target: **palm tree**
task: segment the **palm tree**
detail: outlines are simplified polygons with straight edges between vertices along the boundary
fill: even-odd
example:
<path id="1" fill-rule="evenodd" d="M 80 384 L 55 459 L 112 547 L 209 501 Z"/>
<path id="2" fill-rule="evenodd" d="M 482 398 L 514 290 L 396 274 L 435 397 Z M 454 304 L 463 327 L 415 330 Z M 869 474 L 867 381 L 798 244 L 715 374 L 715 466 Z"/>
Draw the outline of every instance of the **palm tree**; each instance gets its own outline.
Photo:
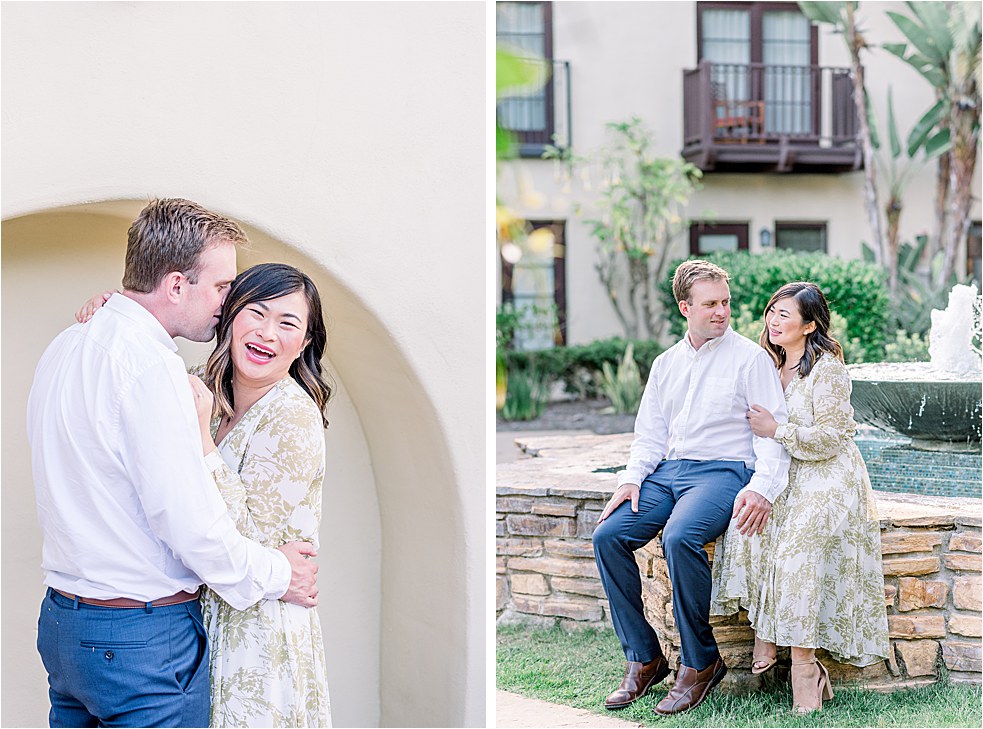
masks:
<path id="1" fill-rule="evenodd" d="M 938 242 L 930 250 L 930 256 L 941 247 L 944 252 L 942 264 L 936 274 L 934 284 L 938 287 L 948 280 L 955 269 L 956 255 L 969 230 L 972 199 L 972 185 L 980 139 L 981 67 L 981 22 L 977 2 L 906 2 L 913 17 L 888 11 L 888 15 L 905 36 L 907 43 L 884 44 L 885 49 L 908 63 L 932 85 L 938 102 L 923 115 L 918 125 L 925 133 L 948 141 L 948 148 L 939 159 L 936 208 Z"/>
<path id="2" fill-rule="evenodd" d="M 864 71 L 859 54 L 870 47 L 856 21 L 857 1 L 846 2 L 798 2 L 799 7 L 810 21 L 832 25 L 835 32 L 843 35 L 851 60 L 851 77 L 858 120 L 858 142 L 861 147 L 864 164 L 864 194 L 865 206 L 874 242 L 873 250 L 875 262 L 881 265 L 889 265 L 890 253 L 881 223 L 875 168 L 874 144 L 870 121 L 870 103 L 864 80 Z"/>
<path id="3" fill-rule="evenodd" d="M 887 226 L 886 236 L 888 255 L 889 289 L 892 295 L 896 294 L 898 284 L 900 220 L 904 205 L 904 193 L 913 175 L 926 162 L 942 154 L 949 148 L 948 135 L 939 132 L 930 138 L 918 123 L 911 130 L 905 146 L 903 148 L 897 126 L 893 102 L 893 89 L 888 86 L 887 120 L 888 150 L 882 150 L 877 127 L 872 108 L 869 121 L 873 147 L 878 151 L 876 159 L 887 185 L 888 199 L 884 207 Z M 918 156 L 924 150 L 924 157 Z"/>

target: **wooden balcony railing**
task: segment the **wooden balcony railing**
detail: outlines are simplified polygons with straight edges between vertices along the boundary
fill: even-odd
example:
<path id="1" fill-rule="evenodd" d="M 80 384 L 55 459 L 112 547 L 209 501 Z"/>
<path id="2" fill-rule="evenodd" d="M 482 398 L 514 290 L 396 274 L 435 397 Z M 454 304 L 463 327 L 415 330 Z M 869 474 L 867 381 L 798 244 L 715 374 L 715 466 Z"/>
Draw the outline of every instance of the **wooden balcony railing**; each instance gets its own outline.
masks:
<path id="1" fill-rule="evenodd" d="M 761 64 L 725 64 L 702 61 L 697 69 L 683 71 L 684 157 L 706 171 L 775 171 L 840 172 L 859 169 L 862 165 L 859 147 L 856 143 L 857 119 L 852 94 L 852 83 L 847 68 Z"/>

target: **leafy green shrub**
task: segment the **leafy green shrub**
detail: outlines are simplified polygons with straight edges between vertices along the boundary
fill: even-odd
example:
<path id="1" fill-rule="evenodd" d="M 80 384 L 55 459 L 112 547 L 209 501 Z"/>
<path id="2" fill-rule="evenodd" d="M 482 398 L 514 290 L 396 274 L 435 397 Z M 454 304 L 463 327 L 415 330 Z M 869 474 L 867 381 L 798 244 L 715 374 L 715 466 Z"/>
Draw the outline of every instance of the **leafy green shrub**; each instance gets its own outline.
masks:
<path id="1" fill-rule="evenodd" d="M 614 412 L 619 414 L 636 413 L 640 404 L 644 387 L 639 368 L 634 359 L 634 347 L 630 341 L 625 350 L 624 355 L 616 370 L 610 362 L 602 362 L 602 373 L 599 379 L 599 386 L 604 395 L 611 401 Z"/>
<path id="2" fill-rule="evenodd" d="M 534 367 L 520 369 L 509 369 L 508 380 L 505 402 L 501 412 L 503 419 L 507 421 L 527 421 L 537 418 L 549 402 L 551 379 L 547 374 L 538 370 Z"/>
<path id="3" fill-rule="evenodd" d="M 824 293 L 832 310 L 850 318 L 850 333 L 856 340 L 853 361 L 878 361 L 883 357 L 888 328 L 892 323 L 889 296 L 885 282 L 885 271 L 876 265 L 854 260 L 848 261 L 818 253 L 795 253 L 777 250 L 766 254 L 751 255 L 746 252 L 714 252 L 706 258 L 722 267 L 729 273 L 731 294 L 735 311 L 743 304 L 761 316 L 771 295 L 784 284 L 795 281 L 809 281 L 815 283 Z M 685 320 L 679 313 L 672 294 L 670 274 L 660 285 L 660 296 L 671 317 L 671 332 L 680 337 L 685 329 Z M 674 272 L 681 260 L 674 263 L 669 269 Z"/>
<path id="4" fill-rule="evenodd" d="M 874 360 L 870 359 L 871 354 L 869 348 L 865 347 L 859 338 L 851 336 L 851 328 L 847 320 L 836 311 L 831 311 L 831 318 L 830 333 L 842 345 L 844 358 L 846 364 L 857 364 L 870 361 L 883 361 L 883 359 Z"/>
<path id="5" fill-rule="evenodd" d="M 889 341 L 885 347 L 885 355 L 883 361 L 888 362 L 926 362 L 930 360 L 929 349 L 929 340 L 927 336 L 923 336 L 919 333 L 909 334 L 900 328 L 896 333 L 893 341 Z"/>
<path id="6" fill-rule="evenodd" d="M 576 345 L 537 351 L 507 351 L 509 373 L 532 366 L 554 379 L 562 381 L 566 392 L 580 398 L 595 397 L 599 394 L 597 379 L 602 372 L 604 361 L 615 365 L 621 360 L 629 340 L 616 338 L 595 341 L 585 345 Z M 633 358 L 645 380 L 653 359 L 663 351 L 663 347 L 656 342 L 645 340 L 630 340 L 633 346 Z"/>
<path id="7" fill-rule="evenodd" d="M 500 411 L 504 406 L 507 393 L 507 383 L 508 379 L 507 364 L 507 360 L 504 350 L 499 348 L 496 352 L 495 362 L 496 366 L 496 375 L 495 379 L 496 387 L 496 411 Z"/>
<path id="8" fill-rule="evenodd" d="M 521 314 L 516 311 L 512 303 L 505 303 L 498 308 L 496 312 L 496 348 L 501 349 L 508 348 L 511 344 L 514 333 L 520 324 Z"/>
<path id="9" fill-rule="evenodd" d="M 496 312 L 496 349 L 512 349 L 515 345 L 515 338 L 541 332 L 543 327 L 550 328 L 556 328 L 556 304 L 524 306 L 517 309 L 513 302 L 506 302 L 499 307 Z"/>
<path id="10" fill-rule="evenodd" d="M 761 316 L 756 313 L 746 304 L 741 304 L 737 307 L 732 308 L 732 313 L 731 326 L 738 333 L 749 339 L 753 342 L 758 343 L 763 326 L 763 320 Z"/>

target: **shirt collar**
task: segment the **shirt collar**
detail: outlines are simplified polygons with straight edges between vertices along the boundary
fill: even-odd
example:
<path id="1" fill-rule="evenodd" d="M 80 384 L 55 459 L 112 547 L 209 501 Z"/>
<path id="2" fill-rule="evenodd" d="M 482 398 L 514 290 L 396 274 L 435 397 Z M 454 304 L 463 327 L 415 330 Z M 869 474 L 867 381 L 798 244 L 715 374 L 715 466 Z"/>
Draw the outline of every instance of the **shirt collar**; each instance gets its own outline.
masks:
<path id="1" fill-rule="evenodd" d="M 734 332 L 729 324 L 724 333 L 719 337 L 707 341 L 704 346 L 711 352 L 715 350 Z M 687 329 L 684 339 L 687 349 L 691 354 L 695 355 L 700 352 L 694 348 L 689 337 L 689 332 Z"/>
<path id="2" fill-rule="evenodd" d="M 120 293 L 114 293 L 106 303 L 104 307 L 132 321 L 144 329 L 144 331 L 172 351 L 177 352 L 178 346 L 153 314 L 139 303 Z"/>
<path id="3" fill-rule="evenodd" d="M 722 345 L 722 343 L 732 335 L 733 331 L 729 324 L 724 333 L 719 337 L 708 341 L 707 346 L 713 351 Z"/>

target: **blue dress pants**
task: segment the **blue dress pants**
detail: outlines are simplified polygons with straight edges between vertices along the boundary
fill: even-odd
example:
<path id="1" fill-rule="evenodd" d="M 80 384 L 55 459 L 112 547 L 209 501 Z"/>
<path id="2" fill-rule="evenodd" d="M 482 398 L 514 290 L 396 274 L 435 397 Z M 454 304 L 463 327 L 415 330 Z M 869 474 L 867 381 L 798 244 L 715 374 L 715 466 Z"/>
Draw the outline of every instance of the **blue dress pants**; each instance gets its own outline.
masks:
<path id="1" fill-rule="evenodd" d="M 49 588 L 42 603 L 38 626 L 38 649 L 48 676 L 51 707 L 49 721 L 50 727 L 207 727 L 209 720 L 209 666 L 207 638 L 197 600 L 170 606 L 146 608 L 114 608 L 87 605 L 67 598 Z"/>
<path id="2" fill-rule="evenodd" d="M 671 460 L 662 462 L 640 485 L 638 512 L 632 512 L 630 501 L 623 502 L 593 533 L 594 552 L 602 583 L 609 601 L 613 623 L 628 661 L 647 663 L 662 654 L 655 632 L 644 617 L 640 573 L 633 553 L 662 532 L 662 543 L 673 591 L 673 615 L 680 634 L 682 664 L 701 671 L 720 657 L 709 623 L 711 571 L 704 545 L 716 539 L 728 526 L 737 494 L 749 481 L 754 472 L 739 461 L 711 461 Z"/>

